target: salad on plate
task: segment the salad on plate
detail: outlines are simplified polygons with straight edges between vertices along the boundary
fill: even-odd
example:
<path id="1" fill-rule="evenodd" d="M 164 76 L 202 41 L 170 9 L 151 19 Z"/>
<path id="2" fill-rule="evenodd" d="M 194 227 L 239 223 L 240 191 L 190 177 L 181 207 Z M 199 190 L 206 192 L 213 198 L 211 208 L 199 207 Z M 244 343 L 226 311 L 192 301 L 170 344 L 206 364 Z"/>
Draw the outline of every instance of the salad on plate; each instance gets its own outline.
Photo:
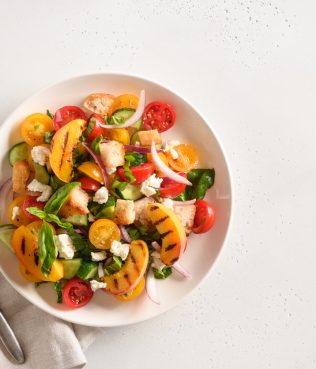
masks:
<path id="1" fill-rule="evenodd" d="M 141 90 L 138 97 L 131 94 L 124 94 L 117 97 L 103 93 L 93 93 L 86 97 L 81 106 L 63 106 L 53 113 L 35 113 L 28 116 L 20 123 L 22 141 L 14 145 L 7 154 L 12 170 L 12 176 L 2 184 L 0 191 L 2 224 L 0 228 L 0 240 L 15 253 L 22 276 L 37 287 L 44 283 L 52 283 L 57 293 L 57 301 L 71 308 L 82 307 L 90 301 L 97 290 L 101 290 L 124 302 L 136 299 L 145 290 L 154 303 L 160 303 L 156 288 L 157 279 L 164 280 L 176 272 L 184 278 L 191 278 L 190 273 L 181 264 L 181 257 L 189 245 L 188 239 L 192 233 L 199 234 L 209 231 L 215 223 L 215 210 L 204 198 L 207 190 L 214 185 L 215 173 L 214 168 L 198 168 L 199 156 L 197 149 L 189 143 L 179 142 L 176 138 L 166 141 L 162 134 L 176 124 L 176 111 L 167 102 L 155 101 L 146 105 L 145 91 Z"/>

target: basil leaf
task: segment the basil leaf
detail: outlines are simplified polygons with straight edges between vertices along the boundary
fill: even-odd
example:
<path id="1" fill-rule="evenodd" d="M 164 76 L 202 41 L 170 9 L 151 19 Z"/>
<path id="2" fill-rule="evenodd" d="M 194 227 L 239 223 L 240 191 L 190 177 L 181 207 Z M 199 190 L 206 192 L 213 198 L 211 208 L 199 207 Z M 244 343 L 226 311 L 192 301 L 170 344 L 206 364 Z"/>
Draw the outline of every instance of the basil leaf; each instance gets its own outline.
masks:
<path id="1" fill-rule="evenodd" d="M 39 232 L 38 244 L 39 248 L 39 256 L 41 264 L 41 270 L 45 277 L 49 275 L 52 265 L 57 257 L 58 253 L 58 250 L 55 244 L 53 231 L 51 226 L 44 220 Z"/>
<path id="2" fill-rule="evenodd" d="M 179 201 L 183 201 L 195 199 L 203 199 L 205 196 L 207 190 L 213 186 L 215 179 L 215 169 L 194 169 L 187 173 L 187 178 L 192 184 L 192 186 L 187 186 L 185 190 L 179 195 L 174 199 Z"/>
<path id="3" fill-rule="evenodd" d="M 37 289 L 40 285 L 47 283 L 49 282 L 47 281 L 39 281 L 41 282 L 35 282 L 34 285 Z"/>
<path id="4" fill-rule="evenodd" d="M 89 257 L 91 252 L 89 247 L 89 243 L 87 239 L 87 238 L 84 237 L 76 232 L 75 231 L 74 229 L 71 229 L 67 231 L 67 233 L 71 239 L 72 242 L 76 250 L 76 252 L 81 252 L 86 249 L 88 249 L 89 251 Z"/>
<path id="5" fill-rule="evenodd" d="M 100 144 L 103 138 L 101 134 L 100 136 L 97 137 L 92 141 L 91 146 L 94 152 L 95 151 L 99 156 L 100 152 Z"/>
<path id="6" fill-rule="evenodd" d="M 46 111 L 46 113 L 52 120 L 54 117 L 54 116 L 49 110 L 48 108 Z"/>
<path id="7" fill-rule="evenodd" d="M 46 217 L 46 212 L 36 207 L 28 207 L 26 210 L 31 214 L 36 216 L 41 219 L 45 219 Z"/>
<path id="8" fill-rule="evenodd" d="M 49 184 L 53 189 L 55 191 L 59 188 L 63 186 L 64 184 L 65 186 L 65 182 L 61 181 L 59 178 L 54 175 L 50 177 Z"/>
<path id="9" fill-rule="evenodd" d="M 129 235 L 132 240 L 136 240 L 140 239 L 141 234 L 140 233 L 138 229 L 136 228 L 131 228 L 133 229 L 129 229 L 128 232 Z"/>
<path id="10" fill-rule="evenodd" d="M 41 219 L 42 219 L 48 222 L 52 222 L 56 223 L 59 227 L 67 229 L 69 229 L 73 228 L 73 225 L 71 223 L 61 220 L 57 215 L 53 214 L 49 214 L 42 210 L 36 207 L 30 207 L 26 209 L 29 213 L 34 215 Z"/>
<path id="11" fill-rule="evenodd" d="M 61 187 L 52 195 L 46 204 L 44 208 L 45 212 L 48 213 L 53 214 L 57 214 L 60 209 L 62 206 L 67 200 L 70 193 L 72 189 L 78 186 L 80 186 L 80 182 L 72 182 Z"/>
<path id="12" fill-rule="evenodd" d="M 129 165 L 136 166 L 147 162 L 147 157 L 145 154 L 134 152 L 127 152 L 125 155 L 125 160 Z"/>
<path id="13" fill-rule="evenodd" d="M 44 141 L 46 144 L 50 144 L 52 140 L 52 138 L 54 134 L 54 132 L 45 132 L 44 137 Z"/>
<path id="14" fill-rule="evenodd" d="M 104 273 L 105 275 L 109 275 L 113 274 L 117 272 L 121 269 L 122 265 L 122 259 L 119 257 L 114 255 L 112 258 L 112 262 L 104 268 Z"/>
<path id="15" fill-rule="evenodd" d="M 130 165 L 125 165 L 123 166 L 124 172 L 124 176 L 125 174 L 126 179 L 128 179 L 130 183 L 134 182 L 136 179 L 133 175 L 131 170 L 129 166 Z"/>
<path id="16" fill-rule="evenodd" d="M 57 303 L 61 303 L 63 302 L 62 293 L 62 286 L 61 281 L 58 281 L 54 283 L 54 288 L 57 294 Z"/>
<path id="17" fill-rule="evenodd" d="M 166 266 L 161 269 L 162 270 L 153 267 L 152 269 L 154 274 L 154 277 L 157 279 L 165 279 L 169 277 L 172 273 L 172 267 L 170 266 Z"/>

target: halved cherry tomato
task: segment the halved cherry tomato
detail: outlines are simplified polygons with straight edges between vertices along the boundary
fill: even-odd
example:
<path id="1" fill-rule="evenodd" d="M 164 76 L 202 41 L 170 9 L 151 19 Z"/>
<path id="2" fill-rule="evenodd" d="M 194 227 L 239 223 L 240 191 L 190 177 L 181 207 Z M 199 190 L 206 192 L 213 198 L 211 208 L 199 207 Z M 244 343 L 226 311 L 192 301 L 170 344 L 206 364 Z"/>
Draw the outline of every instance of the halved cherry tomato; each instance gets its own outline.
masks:
<path id="1" fill-rule="evenodd" d="M 63 288 L 63 301 L 68 307 L 75 308 L 83 307 L 91 300 L 93 296 L 93 292 L 91 288 L 90 283 L 83 280 L 78 277 L 75 277 L 66 283 Z"/>
<path id="2" fill-rule="evenodd" d="M 103 184 L 103 177 L 102 172 L 100 168 L 96 163 L 92 162 L 84 162 L 78 167 L 78 171 L 82 173 L 100 183 Z"/>
<path id="3" fill-rule="evenodd" d="M 111 107 L 111 114 L 112 114 L 117 110 L 124 108 L 129 108 L 136 109 L 138 105 L 139 100 L 137 96 L 130 94 L 124 94 L 115 98 L 115 99 Z"/>
<path id="4" fill-rule="evenodd" d="M 36 196 L 26 196 L 23 203 L 22 208 L 24 215 L 32 221 L 35 221 L 40 219 L 36 216 L 28 212 L 26 209 L 30 207 L 36 207 L 42 210 L 44 208 L 45 204 L 44 202 L 40 202 L 36 200 Z"/>
<path id="5" fill-rule="evenodd" d="M 20 226 L 29 224 L 32 221 L 23 213 L 22 208 L 24 202 L 25 196 L 18 196 L 9 204 L 8 211 L 8 215 L 11 222 L 15 225 L 19 227 Z M 18 214 L 13 220 L 13 209 L 18 206 L 19 210 Z"/>
<path id="6" fill-rule="evenodd" d="M 166 157 L 167 155 L 169 165 L 175 170 L 181 172 L 187 172 L 189 171 L 197 165 L 198 161 L 198 155 L 196 150 L 192 145 L 188 144 L 181 144 L 174 147 L 173 148 L 177 153 L 178 154 L 178 158 L 174 160 L 169 150 L 166 154 Z"/>
<path id="7" fill-rule="evenodd" d="M 133 290 L 129 292 L 122 295 L 114 295 L 115 298 L 120 301 L 125 302 L 131 301 L 137 298 L 143 291 L 145 287 L 145 280 L 144 276 L 141 280 Z"/>
<path id="8" fill-rule="evenodd" d="M 195 203 L 196 208 L 196 212 L 194 221 L 193 232 L 197 234 L 204 233 L 211 229 L 215 222 L 216 217 L 214 208 L 207 202 L 204 200 L 197 200 Z"/>
<path id="9" fill-rule="evenodd" d="M 132 173 L 132 174 L 135 178 L 135 181 L 131 182 L 134 184 L 139 184 L 143 182 L 148 178 L 154 173 L 154 167 L 152 163 L 144 163 L 137 166 L 131 166 L 130 169 Z M 125 176 L 124 170 L 123 168 L 119 168 L 118 170 L 118 174 L 123 181 L 130 182 Z"/>
<path id="10" fill-rule="evenodd" d="M 105 124 L 103 119 L 97 114 L 92 114 L 89 119 L 88 127 L 85 133 L 88 141 L 91 142 L 96 138 L 101 135 L 105 136 L 105 134 L 106 130 L 99 124 Z"/>
<path id="11" fill-rule="evenodd" d="M 160 132 L 163 132 L 169 129 L 174 125 L 176 117 L 176 113 L 171 105 L 158 101 L 156 101 L 151 103 L 146 106 L 143 115 L 143 129 L 148 130 L 156 129 Z"/>
<path id="12" fill-rule="evenodd" d="M 76 119 L 80 119 L 87 120 L 86 115 L 83 110 L 76 106 L 64 106 L 56 111 L 53 119 L 53 123 L 55 131 L 56 131 L 71 121 Z"/>
<path id="13" fill-rule="evenodd" d="M 35 113 L 26 117 L 21 126 L 21 134 L 26 143 L 31 146 L 36 146 L 44 143 L 45 132 L 53 132 L 53 126 L 52 119 L 48 115 L 39 113 Z"/>
<path id="14" fill-rule="evenodd" d="M 165 177 L 162 183 L 159 191 L 162 198 L 174 198 L 181 194 L 182 193 L 186 187 L 186 185 L 181 183 L 176 182 L 169 178 Z M 184 177 L 186 177 L 185 173 L 177 173 Z"/>
<path id="15" fill-rule="evenodd" d="M 78 180 L 81 184 L 81 188 L 85 190 L 96 192 L 101 186 L 101 184 L 93 179 L 88 177 L 83 177 L 78 179 Z"/>
<path id="16" fill-rule="evenodd" d="M 120 231 L 117 225 L 112 221 L 108 219 L 100 219 L 94 222 L 93 222 L 89 230 L 89 239 L 92 244 L 98 249 L 110 249 L 111 247 L 112 241 L 116 240 L 119 241 L 121 237 Z"/>

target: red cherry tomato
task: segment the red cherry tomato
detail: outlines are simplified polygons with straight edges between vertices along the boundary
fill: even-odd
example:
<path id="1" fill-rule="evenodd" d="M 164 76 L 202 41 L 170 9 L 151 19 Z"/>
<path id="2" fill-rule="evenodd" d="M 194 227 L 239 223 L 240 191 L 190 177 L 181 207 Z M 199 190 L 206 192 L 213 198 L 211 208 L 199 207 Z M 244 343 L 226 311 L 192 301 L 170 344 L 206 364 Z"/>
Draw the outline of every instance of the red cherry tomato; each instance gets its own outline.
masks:
<path id="1" fill-rule="evenodd" d="M 100 183 L 91 178 L 87 177 L 81 177 L 83 178 L 79 178 L 78 180 L 81 184 L 82 189 L 90 191 L 94 191 L 95 193 L 99 188 L 100 190 L 101 185 Z"/>
<path id="2" fill-rule="evenodd" d="M 214 208 L 207 202 L 203 200 L 197 200 L 195 203 L 196 208 L 196 212 L 194 221 L 193 232 L 197 234 L 204 233 L 211 229 L 215 222 L 216 217 Z"/>
<path id="3" fill-rule="evenodd" d="M 186 186 L 187 185 L 176 182 L 169 178 L 165 177 L 162 183 L 161 182 L 160 192 L 160 196 L 163 198 L 175 198 L 183 192 Z M 183 173 L 178 173 L 182 176 L 185 177 L 187 176 Z"/>
<path id="4" fill-rule="evenodd" d="M 44 207 L 46 203 L 44 202 L 40 202 L 35 199 L 38 197 L 34 196 L 26 196 L 22 205 L 22 210 L 26 217 L 31 220 L 34 221 L 36 221 L 40 219 L 36 216 L 28 212 L 26 209 L 30 207 L 36 207 L 42 210 Z"/>
<path id="5" fill-rule="evenodd" d="M 104 121 L 100 116 L 96 114 L 92 114 L 89 119 L 88 127 L 86 132 L 87 138 L 88 141 L 91 142 L 96 138 L 101 135 L 105 135 L 105 128 L 101 127 L 100 124 L 105 124 Z"/>
<path id="6" fill-rule="evenodd" d="M 91 290 L 90 283 L 83 280 L 78 277 L 75 277 L 67 282 L 63 288 L 63 301 L 68 307 L 75 308 L 83 307 L 85 305 L 90 301 L 93 296 L 93 291 Z"/>
<path id="7" fill-rule="evenodd" d="M 86 120 L 86 115 L 83 110 L 76 106 L 64 106 L 56 111 L 53 120 L 53 124 L 55 131 L 56 131 L 71 121 L 77 119 L 82 119 Z"/>
<path id="8" fill-rule="evenodd" d="M 144 163 L 137 166 L 131 166 L 130 169 L 132 173 L 132 174 L 135 178 L 134 182 L 131 183 L 135 184 L 139 184 L 143 182 L 151 176 L 154 172 L 154 167 L 152 163 Z M 118 170 L 118 174 L 123 181 L 130 182 L 125 176 L 124 172 L 124 168 L 119 168 Z"/>
<path id="9" fill-rule="evenodd" d="M 160 132 L 163 132 L 169 129 L 174 125 L 176 117 L 176 113 L 171 105 L 159 101 L 155 101 L 147 105 L 145 108 L 142 119 L 143 119 L 143 129 L 148 130 L 156 129 Z"/>

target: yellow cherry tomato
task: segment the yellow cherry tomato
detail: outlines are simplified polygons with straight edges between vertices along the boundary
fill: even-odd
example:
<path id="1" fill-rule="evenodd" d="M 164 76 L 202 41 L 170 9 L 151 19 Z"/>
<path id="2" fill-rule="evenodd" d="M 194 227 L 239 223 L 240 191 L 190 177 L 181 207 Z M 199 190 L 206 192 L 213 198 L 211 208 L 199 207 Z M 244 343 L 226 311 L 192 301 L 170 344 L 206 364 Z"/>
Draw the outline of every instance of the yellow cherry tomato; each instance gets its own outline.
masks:
<path id="1" fill-rule="evenodd" d="M 133 300 L 140 296 L 140 295 L 143 291 L 145 287 L 145 278 L 143 277 L 140 281 L 138 285 L 131 291 L 125 294 L 121 295 L 115 295 L 114 297 L 118 300 L 124 302 L 132 301 Z"/>
<path id="2" fill-rule="evenodd" d="M 27 196 L 18 196 L 9 204 L 8 211 L 8 215 L 11 222 L 12 223 L 17 226 L 26 225 L 32 222 L 31 221 L 27 216 L 26 218 L 26 216 L 22 210 L 22 206 L 25 198 Z M 19 211 L 13 220 L 13 210 L 15 207 L 19 207 Z"/>
<path id="3" fill-rule="evenodd" d="M 84 174 L 102 184 L 104 183 L 102 173 L 100 168 L 96 163 L 90 162 L 84 162 L 78 167 L 78 171 L 79 171 Z"/>
<path id="4" fill-rule="evenodd" d="M 44 144 L 44 137 L 46 132 L 52 132 L 53 128 L 52 119 L 48 115 L 39 113 L 35 113 L 25 118 L 26 119 L 22 122 L 21 129 L 21 133 L 24 140 L 31 146 L 35 146 L 39 145 Z"/>
<path id="5" fill-rule="evenodd" d="M 130 141 L 130 135 L 127 129 L 121 128 L 116 128 L 118 129 L 113 129 L 109 130 L 109 134 L 108 134 L 110 139 L 113 140 L 117 141 L 123 144 L 129 145 Z"/>
<path id="6" fill-rule="evenodd" d="M 165 154 L 161 152 L 158 154 L 161 160 L 167 165 L 168 165 L 168 160 Z M 157 175 L 158 176 L 163 177 L 165 176 L 164 173 L 160 172 L 157 168 L 155 164 L 154 165 L 154 169 Z M 147 157 L 148 162 L 154 163 L 153 162 L 152 155 L 149 153 L 148 152 Z"/>
<path id="7" fill-rule="evenodd" d="M 110 249 L 112 241 L 116 240 L 119 241 L 121 237 L 120 231 L 117 225 L 112 221 L 108 219 L 99 219 L 92 224 L 89 230 L 89 240 L 96 248 L 101 249 Z"/>
<path id="8" fill-rule="evenodd" d="M 139 100 L 137 96 L 130 94 L 124 94 L 115 98 L 115 99 L 111 107 L 111 114 L 112 114 L 116 111 L 123 108 L 129 108 L 136 109 L 138 105 L 138 102 Z"/>
<path id="9" fill-rule="evenodd" d="M 194 168 L 197 165 L 198 161 L 198 155 L 196 150 L 192 145 L 188 144 L 181 144 L 174 147 L 173 148 L 176 152 L 178 154 L 178 158 L 174 160 L 169 150 L 166 154 L 168 160 L 168 164 L 175 170 L 181 172 L 187 172 Z"/>
<path id="10" fill-rule="evenodd" d="M 29 272 L 26 268 L 22 263 L 20 263 L 19 268 L 19 270 L 22 276 L 28 281 L 33 283 L 42 281 L 42 279 L 40 279 Z"/>

